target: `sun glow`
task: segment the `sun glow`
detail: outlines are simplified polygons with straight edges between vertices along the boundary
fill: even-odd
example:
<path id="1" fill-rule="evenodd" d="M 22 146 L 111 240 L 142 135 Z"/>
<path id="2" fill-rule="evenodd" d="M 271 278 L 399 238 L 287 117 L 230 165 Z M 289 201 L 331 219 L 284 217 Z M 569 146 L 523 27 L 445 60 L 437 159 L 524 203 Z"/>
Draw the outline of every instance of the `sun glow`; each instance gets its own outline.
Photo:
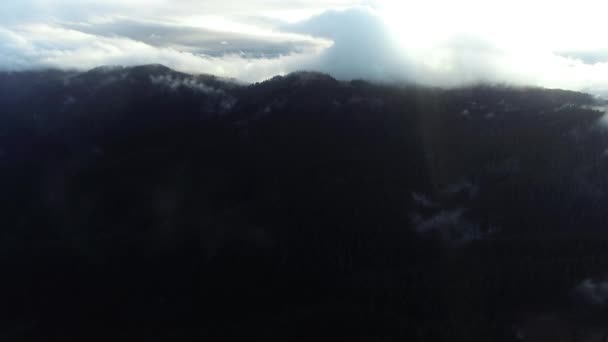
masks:
<path id="1" fill-rule="evenodd" d="M 508 2 L 473 0 L 448 1 L 440 0 L 413 1 L 387 0 L 377 9 L 401 50 L 413 60 L 417 61 L 417 68 L 426 68 L 430 78 L 443 73 L 457 74 L 464 81 L 473 81 L 477 79 L 499 79 L 506 78 L 524 83 L 558 87 L 570 87 L 582 89 L 587 85 L 597 83 L 608 75 L 597 71 L 608 69 L 608 63 L 603 62 L 594 66 L 587 64 L 576 57 L 569 57 L 568 53 L 595 51 L 606 47 L 603 24 L 603 17 L 608 9 L 608 3 L 601 1 L 584 0 L 574 3 L 570 1 L 533 1 L 516 0 Z"/>
<path id="2" fill-rule="evenodd" d="M 406 46 L 428 46 L 454 35 L 475 35 L 494 42 L 500 46 L 527 48 L 537 47 L 556 50 L 594 48 L 599 44 L 604 44 L 605 23 L 605 15 L 608 11 L 608 2 L 595 0 L 567 1 L 533 1 L 515 0 L 507 2 L 472 0 L 448 1 L 442 0 L 412 1 L 386 0 L 380 7 L 380 12 L 386 23 Z"/>

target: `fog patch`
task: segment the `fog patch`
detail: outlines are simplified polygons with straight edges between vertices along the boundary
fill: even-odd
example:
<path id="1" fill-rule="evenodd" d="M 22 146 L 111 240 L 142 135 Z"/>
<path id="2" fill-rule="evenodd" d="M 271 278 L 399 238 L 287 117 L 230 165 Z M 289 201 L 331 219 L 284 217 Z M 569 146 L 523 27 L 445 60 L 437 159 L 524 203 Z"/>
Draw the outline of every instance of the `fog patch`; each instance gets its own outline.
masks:
<path id="1" fill-rule="evenodd" d="M 216 96 L 220 96 L 226 94 L 223 90 L 214 88 L 207 85 L 203 82 L 193 77 L 175 77 L 172 75 L 162 75 L 160 76 L 150 76 L 150 80 L 153 84 L 160 85 L 167 87 L 172 91 L 176 91 L 181 88 L 185 88 L 209 95 Z"/>
<path id="2" fill-rule="evenodd" d="M 209 85 L 195 76 L 179 76 L 168 74 L 155 76 L 154 75 L 150 76 L 150 82 L 161 87 L 164 87 L 172 92 L 177 92 L 181 90 L 187 89 L 191 91 L 209 96 L 212 100 L 206 101 L 202 109 L 204 112 L 211 113 L 217 113 L 221 114 L 229 112 L 237 104 L 237 99 L 222 89 L 216 88 Z"/>
<path id="3" fill-rule="evenodd" d="M 414 192 L 412 192 L 412 198 L 415 203 L 416 204 L 422 207 L 427 208 L 431 208 L 436 207 L 439 205 L 433 201 L 430 197 L 422 193 Z"/>
<path id="4" fill-rule="evenodd" d="M 411 215 L 411 221 L 416 232 L 422 236 L 431 237 L 437 237 L 443 241 L 453 245 L 460 245 L 475 241 L 480 240 L 493 233 L 496 229 L 492 227 L 488 232 L 483 232 L 480 224 L 472 222 L 465 218 L 464 215 L 467 209 L 463 208 L 458 208 L 454 209 L 445 209 L 425 218 L 418 214 Z"/>
<path id="5" fill-rule="evenodd" d="M 475 184 L 469 181 L 460 181 L 462 182 L 453 183 L 441 190 L 441 193 L 447 196 L 451 196 L 464 195 L 470 199 L 476 198 L 479 192 L 479 187 Z"/>
<path id="6" fill-rule="evenodd" d="M 601 117 L 598 122 L 602 128 L 608 128 L 608 102 L 604 101 L 601 103 L 591 107 L 590 109 L 598 111 L 604 114 Z"/>
<path id="7" fill-rule="evenodd" d="M 586 304 L 592 305 L 601 306 L 605 305 L 608 300 L 608 281 L 600 281 L 592 279 L 585 279 L 574 289 L 574 293 L 576 298 Z"/>
<path id="8" fill-rule="evenodd" d="M 418 192 L 412 192 L 412 203 L 415 209 L 409 215 L 412 229 L 420 236 L 430 238 L 435 238 L 455 247 L 464 245 L 472 242 L 489 238 L 499 232 L 500 228 L 490 220 L 477 217 L 475 211 L 470 208 L 476 208 L 476 201 L 480 190 L 478 185 L 468 180 L 452 183 L 437 190 L 434 196 Z"/>

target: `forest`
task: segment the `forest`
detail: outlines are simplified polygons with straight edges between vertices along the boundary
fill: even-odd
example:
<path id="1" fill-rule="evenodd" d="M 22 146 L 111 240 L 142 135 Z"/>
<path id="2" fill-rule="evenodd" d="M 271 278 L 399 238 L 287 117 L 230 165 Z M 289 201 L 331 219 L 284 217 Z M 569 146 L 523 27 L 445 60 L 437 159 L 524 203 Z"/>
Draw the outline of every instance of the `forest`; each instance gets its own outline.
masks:
<path id="1" fill-rule="evenodd" d="M 135 67 L 101 67 L 85 72 L 49 70 L 0 73 L 0 303 L 0 339 L 8 341 L 199 341 L 206 339 L 256 338 L 268 340 L 308 340 L 321 337 L 366 341 L 604 341 L 608 333 L 608 231 L 608 122 L 603 117 L 608 104 L 600 98 L 572 91 L 480 83 L 451 89 L 337 80 L 316 72 L 296 72 L 251 85 L 209 75 L 188 75 L 158 64 Z"/>

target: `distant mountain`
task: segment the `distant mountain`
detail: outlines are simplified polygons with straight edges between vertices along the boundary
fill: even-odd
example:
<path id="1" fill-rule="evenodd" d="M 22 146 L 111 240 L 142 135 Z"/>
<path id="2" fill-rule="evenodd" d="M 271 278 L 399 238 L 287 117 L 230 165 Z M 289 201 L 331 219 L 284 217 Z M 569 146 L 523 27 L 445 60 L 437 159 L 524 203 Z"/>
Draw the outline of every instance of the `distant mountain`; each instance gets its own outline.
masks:
<path id="1" fill-rule="evenodd" d="M 608 265 L 608 135 L 602 101 L 587 94 L 562 90 L 486 85 L 447 89 L 375 84 L 359 80 L 343 82 L 317 72 L 298 72 L 251 85 L 208 75 L 186 75 L 158 64 L 135 67 L 100 67 L 87 72 L 57 71 L 0 72 L 0 264 L 3 270 L 2 299 L 6 312 L 0 324 L 0 335 L 9 340 L 189 340 L 205 338 L 253 337 L 286 340 L 331 336 L 363 339 L 456 340 L 512 340 L 522 336 L 549 336 L 539 317 L 550 314 L 565 329 L 594 333 L 606 324 L 604 303 L 591 297 Z"/>

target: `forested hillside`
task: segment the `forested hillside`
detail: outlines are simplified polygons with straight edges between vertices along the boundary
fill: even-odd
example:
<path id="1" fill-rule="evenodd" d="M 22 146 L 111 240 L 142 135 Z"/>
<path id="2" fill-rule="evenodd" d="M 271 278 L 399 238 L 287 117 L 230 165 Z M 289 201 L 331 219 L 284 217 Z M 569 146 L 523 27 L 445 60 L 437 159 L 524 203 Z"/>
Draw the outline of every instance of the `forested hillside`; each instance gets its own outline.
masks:
<path id="1" fill-rule="evenodd" d="M 455 341 L 550 341 L 555 333 L 570 341 L 604 336 L 607 319 L 608 284 L 604 280 L 608 259 L 608 128 L 603 122 L 603 101 L 586 94 L 559 90 L 488 85 L 448 89 L 338 81 L 321 73 L 298 72 L 251 85 L 207 75 L 191 76 L 157 65 L 128 68 L 102 67 L 87 72 L 43 71 L 0 73 L 0 251 L 2 322 L 0 337 L 7 341 L 191 341 L 211 338 L 255 337 L 275 340 L 309 340 L 323 335 L 360 340 Z"/>

